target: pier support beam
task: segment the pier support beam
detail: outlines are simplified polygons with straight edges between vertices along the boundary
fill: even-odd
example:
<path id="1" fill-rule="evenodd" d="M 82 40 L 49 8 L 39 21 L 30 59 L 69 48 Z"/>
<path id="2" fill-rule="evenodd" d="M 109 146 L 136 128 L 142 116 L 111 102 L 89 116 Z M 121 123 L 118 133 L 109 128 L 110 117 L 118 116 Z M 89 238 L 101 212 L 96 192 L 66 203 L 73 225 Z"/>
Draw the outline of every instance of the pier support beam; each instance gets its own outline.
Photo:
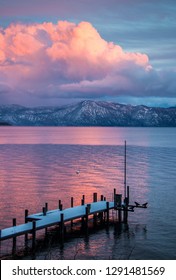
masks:
<path id="1" fill-rule="evenodd" d="M 25 223 L 29 223 L 28 222 L 27 218 L 29 213 L 28 209 L 25 209 Z M 26 232 L 25 237 L 25 247 L 26 247 L 28 240 L 28 235 Z"/>
<path id="2" fill-rule="evenodd" d="M 61 243 L 63 243 L 64 239 L 64 215 L 62 212 L 60 218 L 61 216 L 61 218 L 59 226 L 60 228 L 60 233 Z"/>
<path id="3" fill-rule="evenodd" d="M 85 203 L 85 195 L 82 196 L 81 204 L 84 205 Z"/>
<path id="4" fill-rule="evenodd" d="M 93 217 L 93 223 L 95 227 L 97 223 L 97 214 L 94 214 Z M 93 193 L 93 202 L 97 202 L 97 193 Z"/>
<path id="5" fill-rule="evenodd" d="M 114 190 L 114 200 L 115 202 L 116 191 L 115 187 Z"/>
<path id="6" fill-rule="evenodd" d="M 97 202 L 97 193 L 93 193 L 93 202 Z"/>
<path id="7" fill-rule="evenodd" d="M 103 225 L 103 212 L 100 212 L 99 214 L 100 224 Z M 104 201 L 104 197 L 105 196 L 101 195 L 100 200 L 103 201 Z"/>
<path id="8" fill-rule="evenodd" d="M 129 206 L 130 193 L 130 189 L 128 185 L 127 188 L 127 202 Z"/>
<path id="9" fill-rule="evenodd" d="M 29 222 L 27 220 L 28 213 L 28 209 L 25 209 L 25 223 Z"/>
<path id="10" fill-rule="evenodd" d="M 118 222 L 121 223 L 122 217 L 122 209 L 121 211 L 122 205 L 122 195 L 120 194 L 114 194 L 114 205 L 116 210 L 117 208 L 118 212 Z"/>
<path id="11" fill-rule="evenodd" d="M 74 200 L 72 196 L 71 198 L 71 208 L 75 207 L 74 206 Z M 71 220 L 71 230 L 73 227 L 73 220 Z"/>
<path id="12" fill-rule="evenodd" d="M 82 217 L 81 219 L 81 223 L 82 229 L 84 229 L 84 225 L 85 221 L 84 222 L 85 218 L 86 217 Z M 83 195 L 81 201 L 81 202 L 82 207 L 85 203 L 85 195 Z"/>
<path id="13" fill-rule="evenodd" d="M 17 236 L 13 237 L 13 241 L 12 254 L 14 255 L 16 252 L 16 237 Z M 16 218 L 13 218 L 13 227 L 17 226 L 16 225 Z"/>
<path id="14" fill-rule="evenodd" d="M 106 209 L 107 207 L 106 214 L 106 222 L 109 227 L 109 202 L 106 202 Z"/>
<path id="15" fill-rule="evenodd" d="M 45 206 L 45 216 L 47 214 L 48 210 L 48 203 L 46 201 Z M 48 228 L 46 226 L 45 231 L 45 238 L 47 235 Z"/>
<path id="16" fill-rule="evenodd" d="M 90 211 L 90 204 L 87 204 L 87 205 L 85 209 L 85 230 L 87 234 L 88 231 L 88 218 Z"/>
<path id="17" fill-rule="evenodd" d="M 71 208 L 73 208 L 74 204 L 74 200 L 72 196 L 71 198 Z"/>
<path id="18" fill-rule="evenodd" d="M 129 195 L 130 191 L 129 186 L 127 186 L 127 195 L 124 200 L 125 207 L 124 208 L 124 223 L 127 223 L 128 221 L 128 207 L 129 203 L 130 193 Z"/>
<path id="19" fill-rule="evenodd" d="M 32 221 L 32 251 L 34 252 L 35 251 L 36 243 L 36 221 Z"/>
<path id="20" fill-rule="evenodd" d="M 125 203 L 124 208 L 124 223 L 126 224 L 128 220 L 128 198 L 126 197 L 124 201 L 124 205 Z"/>
<path id="21" fill-rule="evenodd" d="M 43 212 L 43 216 L 46 216 L 46 208 L 44 206 L 42 210 Z"/>
<path id="22" fill-rule="evenodd" d="M 63 206 L 61 202 L 61 200 L 59 200 L 59 206 L 58 207 L 61 212 L 63 210 Z"/>

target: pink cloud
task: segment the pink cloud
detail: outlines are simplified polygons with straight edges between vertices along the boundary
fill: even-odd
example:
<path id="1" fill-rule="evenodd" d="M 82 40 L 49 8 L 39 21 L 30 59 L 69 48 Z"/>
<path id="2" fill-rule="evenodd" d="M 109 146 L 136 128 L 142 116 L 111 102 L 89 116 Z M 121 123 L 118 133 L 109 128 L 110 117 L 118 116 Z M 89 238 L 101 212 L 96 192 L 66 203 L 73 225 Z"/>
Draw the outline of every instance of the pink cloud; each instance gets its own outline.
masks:
<path id="1" fill-rule="evenodd" d="M 66 95 L 70 93 L 84 97 L 85 93 L 95 94 L 99 93 L 113 95 L 128 94 L 134 90 L 140 91 L 142 88 L 141 78 L 143 82 L 148 78 L 151 68 L 147 54 L 125 52 L 121 46 L 117 45 L 112 42 L 108 42 L 102 38 L 96 29 L 88 22 L 82 22 L 78 24 L 72 23 L 65 21 L 60 21 L 56 24 L 47 21 L 42 24 L 35 24 L 27 25 L 21 24 L 11 25 L 5 29 L 0 29 L 0 73 L 4 80 L 0 82 L 5 83 L 12 88 L 14 93 L 21 91 L 35 95 L 40 95 L 44 94 L 49 97 L 53 95 L 58 97 Z"/>

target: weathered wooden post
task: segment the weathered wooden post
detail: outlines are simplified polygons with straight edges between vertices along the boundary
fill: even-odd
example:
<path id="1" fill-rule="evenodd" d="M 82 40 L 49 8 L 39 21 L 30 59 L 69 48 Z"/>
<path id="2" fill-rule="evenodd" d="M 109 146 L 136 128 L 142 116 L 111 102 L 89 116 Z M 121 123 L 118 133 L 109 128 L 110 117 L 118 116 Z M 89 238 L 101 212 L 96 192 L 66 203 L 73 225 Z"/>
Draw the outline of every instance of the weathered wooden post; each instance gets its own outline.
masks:
<path id="1" fill-rule="evenodd" d="M 85 227 L 86 233 L 88 230 L 88 216 L 90 213 L 90 209 L 91 205 L 89 204 L 88 203 L 85 209 Z"/>
<path id="2" fill-rule="evenodd" d="M 124 200 L 124 206 L 125 204 L 124 211 L 124 223 L 127 223 L 128 219 L 128 212 L 129 198 L 129 186 L 127 186 L 127 195 Z"/>
<path id="3" fill-rule="evenodd" d="M 109 224 L 109 202 L 106 202 L 106 211 L 107 215 L 106 220 L 108 226 Z"/>
<path id="4" fill-rule="evenodd" d="M 122 200 L 122 195 L 120 194 L 115 194 L 114 199 L 114 207 L 117 209 L 118 213 L 118 221 L 121 222 L 121 214 Z"/>
<path id="5" fill-rule="evenodd" d="M 83 205 L 85 204 L 85 195 L 82 196 L 81 205 Z"/>
<path id="6" fill-rule="evenodd" d="M 25 223 L 28 223 L 28 219 L 27 219 L 29 211 L 27 210 L 29 209 L 25 209 Z M 26 232 L 25 237 L 25 246 L 26 246 L 28 239 L 28 235 Z"/>
<path id="7" fill-rule="evenodd" d="M 97 223 L 97 214 L 94 214 L 93 217 L 93 223 L 95 227 Z M 97 202 L 97 193 L 93 193 L 93 202 Z"/>
<path id="8" fill-rule="evenodd" d="M 99 215 L 101 226 L 103 223 L 103 212 L 99 213 Z M 102 201 L 104 201 L 104 196 L 102 194 L 100 197 L 101 202 Z"/>
<path id="9" fill-rule="evenodd" d="M 48 203 L 45 203 L 45 207 L 47 213 L 48 210 Z"/>
<path id="10" fill-rule="evenodd" d="M 73 208 L 74 204 L 74 200 L 72 196 L 71 198 L 71 208 Z"/>
<path id="11" fill-rule="evenodd" d="M 59 200 L 59 210 L 62 211 L 63 207 L 62 202 L 61 204 L 61 200 Z"/>
<path id="12" fill-rule="evenodd" d="M 32 251 L 34 252 L 35 251 L 36 241 L 36 221 L 32 221 Z"/>
<path id="13" fill-rule="evenodd" d="M 28 213 L 28 209 L 25 209 L 25 223 L 29 222 L 27 221 Z"/>
<path id="14" fill-rule="evenodd" d="M 46 216 L 46 208 L 44 206 L 42 210 L 43 212 L 43 216 Z"/>
<path id="15" fill-rule="evenodd" d="M 97 202 L 97 193 L 93 193 L 93 202 Z"/>
<path id="16" fill-rule="evenodd" d="M 81 219 L 81 224 L 83 230 L 84 228 L 84 221 L 85 217 L 83 216 Z M 83 195 L 81 201 L 81 202 L 82 207 L 85 203 L 85 195 Z"/>
<path id="17" fill-rule="evenodd" d="M 44 212 L 45 217 L 48 211 L 48 203 L 45 203 Z M 45 231 L 45 237 L 47 237 L 48 228 L 46 226 Z"/>
<path id="18" fill-rule="evenodd" d="M 64 215 L 65 214 L 61 213 L 60 218 L 61 218 L 60 223 L 60 233 L 61 243 L 63 243 L 64 239 Z"/>
<path id="19" fill-rule="evenodd" d="M 116 191 L 115 187 L 114 190 L 114 200 L 115 202 Z"/>
<path id="20" fill-rule="evenodd" d="M 12 254 L 14 255 L 16 252 L 16 236 L 14 236 L 13 239 L 13 245 Z M 13 218 L 13 227 L 17 226 L 16 225 L 16 218 Z"/>
<path id="21" fill-rule="evenodd" d="M 128 219 L 128 200 L 127 196 L 124 200 L 124 223 L 127 223 Z"/>
<path id="22" fill-rule="evenodd" d="M 128 202 L 127 200 L 128 204 L 129 206 L 130 193 L 130 189 L 128 185 L 127 187 L 127 196 Z"/>
<path id="23" fill-rule="evenodd" d="M 106 220 L 106 209 L 103 213 L 104 217 L 104 223 Z M 103 200 L 106 201 L 106 198 L 105 195 Z"/>

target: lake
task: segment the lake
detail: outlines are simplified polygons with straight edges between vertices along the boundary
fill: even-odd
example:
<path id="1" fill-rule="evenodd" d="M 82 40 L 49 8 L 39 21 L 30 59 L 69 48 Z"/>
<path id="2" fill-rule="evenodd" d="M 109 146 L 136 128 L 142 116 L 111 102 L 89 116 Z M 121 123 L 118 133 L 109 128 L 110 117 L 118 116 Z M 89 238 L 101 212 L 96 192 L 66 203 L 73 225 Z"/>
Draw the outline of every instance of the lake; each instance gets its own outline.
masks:
<path id="1" fill-rule="evenodd" d="M 48 250 L 44 245 L 36 254 L 35 259 L 142 259 L 176 259 L 176 214 L 175 210 L 176 192 L 176 128 L 126 128 L 82 127 L 0 127 L 0 190 L 1 194 L 0 207 L 0 229 L 12 226 L 12 219 L 17 218 L 17 224 L 24 222 L 24 210 L 29 209 L 30 214 L 40 212 L 45 203 L 48 202 L 49 209 L 56 209 L 58 205 L 58 199 L 62 200 L 64 208 L 70 207 L 70 199 L 73 195 L 75 205 L 80 205 L 82 196 L 85 195 L 86 203 L 91 202 L 93 192 L 97 192 L 99 198 L 102 193 L 108 199 L 112 199 L 113 188 L 117 188 L 117 193 L 124 193 L 124 141 L 127 140 L 127 183 L 130 187 L 130 203 L 133 204 L 135 200 L 140 203 L 148 202 L 148 209 L 135 209 L 135 213 L 129 213 L 128 225 L 124 225 L 120 228 L 113 226 L 93 232 L 86 238 L 80 235 L 67 240 L 62 248 L 56 241 Z M 11 241 L 1 241 L 1 258 L 11 253 Z M 19 246 L 22 246 L 22 238 L 18 238 Z M 79 174 L 75 171 L 79 170 Z"/>

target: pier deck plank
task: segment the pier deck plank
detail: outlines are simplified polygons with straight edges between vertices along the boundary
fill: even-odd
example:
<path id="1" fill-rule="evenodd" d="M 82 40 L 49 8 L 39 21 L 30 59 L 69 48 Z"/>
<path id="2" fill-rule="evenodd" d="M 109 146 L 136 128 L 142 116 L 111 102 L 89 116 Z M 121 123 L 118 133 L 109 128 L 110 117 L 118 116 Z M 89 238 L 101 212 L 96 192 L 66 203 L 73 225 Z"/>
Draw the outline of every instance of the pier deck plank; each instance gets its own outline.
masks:
<path id="1" fill-rule="evenodd" d="M 28 233 L 32 232 L 33 226 L 33 225 L 32 221 L 36 221 L 36 230 L 38 230 L 54 225 L 58 224 L 61 220 L 61 214 L 64 214 L 64 222 L 70 221 L 76 219 L 83 217 L 86 213 L 86 208 L 88 204 L 84 204 L 86 205 L 77 206 L 69 208 L 62 210 L 57 209 L 53 210 L 47 211 L 45 216 L 43 213 L 39 213 L 27 216 L 28 223 L 22 224 L 15 226 L 7 228 L 1 230 L 0 235 L 0 240 L 4 240 L 7 239 Z M 89 204 L 90 206 L 90 210 L 89 215 L 90 215 L 101 212 L 106 211 L 107 207 L 107 202 L 105 201 L 97 201 L 99 202 L 94 202 Z M 114 202 L 109 202 L 109 209 L 113 209 L 114 207 Z"/>

